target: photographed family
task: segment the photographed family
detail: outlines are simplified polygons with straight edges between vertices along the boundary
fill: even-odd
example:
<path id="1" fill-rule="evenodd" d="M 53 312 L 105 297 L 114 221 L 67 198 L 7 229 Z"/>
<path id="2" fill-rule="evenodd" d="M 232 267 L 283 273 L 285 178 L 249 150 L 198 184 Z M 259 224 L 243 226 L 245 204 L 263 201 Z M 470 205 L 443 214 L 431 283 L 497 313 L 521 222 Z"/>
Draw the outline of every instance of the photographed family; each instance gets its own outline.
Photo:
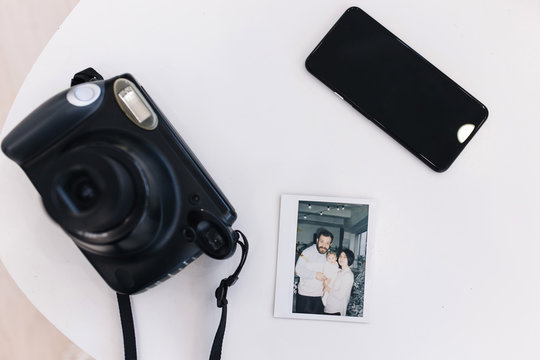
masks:
<path id="1" fill-rule="evenodd" d="M 296 263 L 295 272 L 299 278 L 298 291 L 296 297 L 296 307 L 294 313 L 336 315 L 345 316 L 354 281 L 354 275 L 350 268 L 355 258 L 354 253 L 348 249 L 341 249 L 335 252 L 330 250 L 334 237 L 331 232 L 323 228 L 317 233 L 315 243 L 302 251 Z"/>

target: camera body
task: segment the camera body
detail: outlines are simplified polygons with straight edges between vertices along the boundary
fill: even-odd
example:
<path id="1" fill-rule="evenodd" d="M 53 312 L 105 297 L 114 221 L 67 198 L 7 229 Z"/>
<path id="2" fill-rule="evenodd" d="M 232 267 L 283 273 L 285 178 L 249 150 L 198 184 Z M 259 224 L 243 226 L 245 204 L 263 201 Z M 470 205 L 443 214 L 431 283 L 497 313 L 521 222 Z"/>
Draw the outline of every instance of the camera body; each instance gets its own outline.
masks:
<path id="1" fill-rule="evenodd" d="M 110 287 L 119 293 L 132 294 L 145 290 L 179 271 L 203 253 L 220 260 L 234 254 L 237 236 L 231 227 L 237 216 L 234 209 L 168 121 L 145 91 L 129 73 L 106 80 L 90 81 L 72 87 L 51 98 L 26 117 L 2 142 L 2 151 L 23 169 L 41 196 L 46 211 L 72 239 Z"/>

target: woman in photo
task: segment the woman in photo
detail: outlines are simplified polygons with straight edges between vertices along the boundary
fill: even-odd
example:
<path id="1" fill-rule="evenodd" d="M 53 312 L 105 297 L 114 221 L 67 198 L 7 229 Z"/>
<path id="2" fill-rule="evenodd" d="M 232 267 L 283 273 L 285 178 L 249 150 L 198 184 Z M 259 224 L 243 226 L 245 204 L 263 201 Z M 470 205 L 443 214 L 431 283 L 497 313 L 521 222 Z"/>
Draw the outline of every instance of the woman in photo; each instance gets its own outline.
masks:
<path id="1" fill-rule="evenodd" d="M 336 280 L 332 282 L 332 286 L 326 285 L 324 291 L 328 293 L 328 295 L 324 309 L 325 314 L 332 315 L 338 315 L 345 316 L 354 280 L 354 275 L 351 270 L 350 267 L 354 261 L 354 253 L 348 249 L 344 249 L 339 252 L 338 261 L 340 268 L 337 274 Z"/>

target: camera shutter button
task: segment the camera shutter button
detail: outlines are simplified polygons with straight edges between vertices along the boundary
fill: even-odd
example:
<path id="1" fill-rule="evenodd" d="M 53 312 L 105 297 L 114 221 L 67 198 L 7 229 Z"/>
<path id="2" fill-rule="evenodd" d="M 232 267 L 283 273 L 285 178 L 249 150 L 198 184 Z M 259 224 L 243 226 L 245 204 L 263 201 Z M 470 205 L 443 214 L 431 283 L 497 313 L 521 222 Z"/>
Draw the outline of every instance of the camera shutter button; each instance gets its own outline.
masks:
<path id="1" fill-rule="evenodd" d="M 89 105 L 96 101 L 101 93 L 101 89 L 98 85 L 89 83 L 84 83 L 79 85 L 78 85 L 69 90 L 66 96 L 68 102 L 75 106 L 82 107 Z"/>

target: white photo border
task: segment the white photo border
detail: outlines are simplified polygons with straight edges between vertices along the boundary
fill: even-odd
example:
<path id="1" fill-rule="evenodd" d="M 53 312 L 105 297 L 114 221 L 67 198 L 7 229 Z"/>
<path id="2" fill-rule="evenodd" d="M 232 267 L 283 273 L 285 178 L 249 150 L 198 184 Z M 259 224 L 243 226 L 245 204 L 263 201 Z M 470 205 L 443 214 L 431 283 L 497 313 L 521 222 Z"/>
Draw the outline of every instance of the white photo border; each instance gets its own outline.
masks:
<path id="1" fill-rule="evenodd" d="M 366 199 L 335 197 L 313 196 L 282 194 L 281 199 L 278 253 L 274 310 L 274 317 L 285 318 L 317 320 L 349 322 L 368 322 L 368 295 L 371 284 L 371 276 L 373 245 L 373 218 L 374 210 L 373 201 Z M 293 313 L 293 277 L 295 266 L 295 259 L 299 203 L 302 201 L 320 202 L 357 205 L 368 205 L 368 226 L 365 275 L 364 296 L 363 312 L 361 317 Z"/>

